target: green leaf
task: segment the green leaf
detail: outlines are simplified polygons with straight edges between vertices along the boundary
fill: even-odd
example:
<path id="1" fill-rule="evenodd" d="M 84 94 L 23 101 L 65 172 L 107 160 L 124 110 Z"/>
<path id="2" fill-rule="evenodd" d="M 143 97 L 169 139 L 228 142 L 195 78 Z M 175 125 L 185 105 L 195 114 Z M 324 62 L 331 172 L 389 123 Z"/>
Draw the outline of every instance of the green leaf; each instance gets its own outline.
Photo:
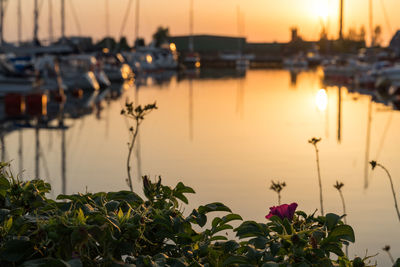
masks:
<path id="1" fill-rule="evenodd" d="M 336 227 L 328 234 L 328 238 L 326 239 L 336 239 L 345 240 L 349 241 L 353 243 L 357 240 L 356 239 L 354 235 L 354 230 L 348 225 L 340 225 Z"/>
<path id="2" fill-rule="evenodd" d="M 216 228 L 219 223 L 222 222 L 222 219 L 218 217 L 217 217 L 213 219 L 212 224 L 212 228 Z"/>
<path id="3" fill-rule="evenodd" d="M 223 225 L 221 225 L 214 229 L 213 232 L 214 234 L 218 232 L 230 229 L 234 229 L 233 228 L 231 225 L 225 224 Z"/>
<path id="4" fill-rule="evenodd" d="M 10 184 L 8 179 L 4 177 L 0 177 L 0 190 L 6 190 L 10 189 Z"/>
<path id="5" fill-rule="evenodd" d="M 2 223 L 7 217 L 10 213 L 10 210 L 8 209 L 0 209 L 0 223 Z"/>
<path id="6" fill-rule="evenodd" d="M 116 211 L 120 205 L 120 202 L 118 201 L 112 200 L 108 202 L 105 205 L 106 208 L 108 212 Z"/>
<path id="7" fill-rule="evenodd" d="M 340 216 L 337 215 L 332 213 L 328 213 L 326 216 L 326 222 L 325 222 L 327 227 L 329 231 L 333 229 L 336 226 L 340 219 Z"/>
<path id="8" fill-rule="evenodd" d="M 33 250 L 33 246 L 31 242 L 23 240 L 11 240 L 7 242 L 6 242 L 2 248 L 0 255 L 0 259 L 10 262 L 15 262 L 19 261 L 32 254 Z"/>
<path id="9" fill-rule="evenodd" d="M 394 267 L 400 267 L 400 258 L 398 258 L 393 266 Z"/>
<path id="10" fill-rule="evenodd" d="M 122 201 L 122 200 L 127 202 L 130 203 L 143 203 L 143 199 L 140 196 L 133 192 L 129 191 L 121 191 L 117 192 L 113 192 L 107 193 L 107 199 L 111 200 Z"/>
<path id="11" fill-rule="evenodd" d="M 234 213 L 230 214 L 229 214 L 223 217 L 222 216 L 222 220 L 223 224 L 225 224 L 231 221 L 238 220 L 243 220 L 241 216 L 237 214 L 232 214 Z"/>
<path id="12" fill-rule="evenodd" d="M 77 213 L 77 218 L 79 222 L 79 223 L 84 224 L 86 221 L 85 215 L 84 214 L 82 210 L 83 209 L 79 209 Z"/>
<path id="13" fill-rule="evenodd" d="M 231 211 L 228 207 L 221 203 L 217 202 L 213 203 L 211 203 L 204 206 L 200 206 L 198 209 L 198 212 L 202 214 L 205 214 L 211 212 L 220 211 L 231 212 Z"/>
<path id="14" fill-rule="evenodd" d="M 292 227 L 290 223 L 287 218 L 284 218 L 283 223 L 283 225 L 285 229 L 287 234 L 290 235 L 292 234 Z"/>
<path id="15" fill-rule="evenodd" d="M 122 210 L 120 208 L 117 214 L 118 219 L 121 220 L 123 218 L 124 214 Z"/>
<path id="16" fill-rule="evenodd" d="M 241 246 L 236 242 L 237 241 L 231 240 L 226 242 L 222 244 L 224 251 L 225 254 L 230 253 L 232 253 Z"/>
<path id="17" fill-rule="evenodd" d="M 258 223 L 254 221 L 245 221 L 238 227 L 234 230 L 239 238 L 255 237 L 262 236 L 266 236 L 267 232 L 263 227 L 263 226 Z"/>
<path id="18" fill-rule="evenodd" d="M 261 267 L 279 267 L 280 265 L 278 263 L 272 262 L 268 262 L 264 263 Z"/>
<path id="19" fill-rule="evenodd" d="M 328 252 L 330 252 L 334 253 L 338 256 L 344 256 L 344 254 L 342 250 L 339 245 L 335 243 L 330 243 L 332 244 L 328 244 L 321 247 L 323 249 Z"/>
<path id="20" fill-rule="evenodd" d="M 81 265 L 71 265 L 61 260 L 50 258 L 46 258 L 42 259 L 39 259 L 27 261 L 22 264 L 22 267 L 54 267 L 72 267 L 70 266 L 76 267 L 83 266 Z"/>
<path id="21" fill-rule="evenodd" d="M 228 238 L 224 236 L 214 236 L 210 238 L 210 241 L 223 240 L 228 240 Z"/>
<path id="22" fill-rule="evenodd" d="M 176 186 L 174 190 L 177 192 L 184 193 L 190 193 L 194 194 L 196 192 L 190 187 L 185 186 L 182 182 L 179 182 Z"/>
<path id="23" fill-rule="evenodd" d="M 235 264 L 247 264 L 248 262 L 246 257 L 242 256 L 230 256 L 224 261 L 222 266 L 231 266 Z"/>
<path id="24" fill-rule="evenodd" d="M 6 221 L 5 226 L 5 231 L 8 232 L 9 232 L 12 226 L 13 222 L 13 218 L 11 217 Z"/>
<path id="25" fill-rule="evenodd" d="M 183 194 L 179 192 L 175 192 L 174 195 L 176 198 L 180 200 L 186 204 L 187 204 L 189 203 L 187 198 Z"/>
<path id="26" fill-rule="evenodd" d="M 265 248 L 267 244 L 270 240 L 265 237 L 266 236 L 260 236 L 255 238 L 254 238 L 249 241 L 249 243 L 255 246 L 256 248 L 261 249 L 265 249 Z"/>
<path id="27" fill-rule="evenodd" d="M 271 221 L 277 223 L 281 225 L 283 225 L 283 222 L 281 218 L 275 215 L 274 215 L 270 218 L 268 219 Z"/>
<path id="28" fill-rule="evenodd" d="M 71 267 L 82 267 L 83 265 L 80 259 L 71 259 L 73 260 L 69 260 L 68 263 Z"/>

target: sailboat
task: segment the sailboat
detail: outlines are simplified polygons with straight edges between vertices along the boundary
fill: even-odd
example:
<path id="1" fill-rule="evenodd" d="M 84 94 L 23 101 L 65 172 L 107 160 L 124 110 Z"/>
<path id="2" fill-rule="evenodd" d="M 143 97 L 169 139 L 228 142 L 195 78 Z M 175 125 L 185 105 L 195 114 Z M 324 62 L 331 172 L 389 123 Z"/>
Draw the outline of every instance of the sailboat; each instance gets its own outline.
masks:
<path id="1" fill-rule="evenodd" d="M 188 52 L 185 53 L 183 57 L 183 63 L 186 67 L 187 68 L 192 69 L 199 68 L 201 65 L 200 60 L 200 56 L 199 54 L 195 52 L 194 45 L 194 37 L 193 33 L 194 23 L 194 0 L 190 0 L 189 15 L 189 29 L 188 48 Z"/>
<path id="2" fill-rule="evenodd" d="M 236 59 L 235 63 L 236 69 L 241 70 L 245 70 L 249 68 L 250 66 L 250 62 L 249 58 L 243 55 L 243 43 L 241 39 L 238 39 L 238 50 L 239 52 L 238 59 Z M 239 36 L 244 34 L 241 29 L 242 29 L 241 16 L 240 8 L 241 7 L 237 6 L 237 20 L 238 34 Z"/>

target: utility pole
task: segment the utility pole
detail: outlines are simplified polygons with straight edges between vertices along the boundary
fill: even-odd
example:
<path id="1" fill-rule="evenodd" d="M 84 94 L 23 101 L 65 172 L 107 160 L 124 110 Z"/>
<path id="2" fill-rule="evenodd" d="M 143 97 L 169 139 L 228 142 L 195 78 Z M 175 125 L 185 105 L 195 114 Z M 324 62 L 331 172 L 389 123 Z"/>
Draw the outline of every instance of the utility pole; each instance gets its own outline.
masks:
<path id="1" fill-rule="evenodd" d="M 35 45 L 39 44 L 38 32 L 39 28 L 38 22 L 39 14 L 38 0 L 35 0 L 34 3 L 34 26 L 33 37 L 33 41 Z"/>
<path id="2" fill-rule="evenodd" d="M 62 39 L 65 39 L 66 35 L 65 37 L 65 0 L 61 0 L 61 35 Z"/>
<path id="3" fill-rule="evenodd" d="M 339 29 L 339 39 L 342 40 L 343 40 L 343 0 L 340 0 L 340 19 L 339 26 L 340 24 Z"/>

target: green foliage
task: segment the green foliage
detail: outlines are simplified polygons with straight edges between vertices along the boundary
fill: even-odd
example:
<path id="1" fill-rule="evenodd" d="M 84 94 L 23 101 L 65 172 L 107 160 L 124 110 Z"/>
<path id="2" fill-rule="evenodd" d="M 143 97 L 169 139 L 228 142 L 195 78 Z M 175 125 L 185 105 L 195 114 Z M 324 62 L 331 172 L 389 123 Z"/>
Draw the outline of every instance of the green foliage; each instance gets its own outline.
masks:
<path id="1" fill-rule="evenodd" d="M 187 194 L 195 193 L 193 189 L 180 183 L 173 187 L 163 185 L 160 178 L 154 182 L 148 177 L 143 178 L 144 199 L 131 191 L 90 193 L 58 196 L 57 201 L 46 198 L 46 193 L 50 192 L 50 185 L 38 180 L 23 182 L 14 178 L 3 164 L 0 171 L 0 266 L 174 266 L 365 266 L 363 259 L 357 258 L 353 261 L 349 260 L 342 251 L 343 245 L 355 241 L 353 229 L 342 222 L 340 217 L 334 214 L 317 217 L 298 211 L 292 221 L 274 216 L 270 221 L 263 223 L 244 221 L 236 229 L 232 223 L 242 221 L 242 217 L 234 213 L 222 203 L 212 203 L 201 206 L 186 215 L 182 212 L 184 204 L 188 203 Z M 237 238 L 233 240 L 228 239 L 227 232 L 236 233 Z M 333 254 L 338 255 L 337 260 L 330 259 Z"/>
<path id="2" fill-rule="evenodd" d="M 165 44 L 170 36 L 169 29 L 170 28 L 166 27 L 159 26 L 156 31 L 153 35 L 153 39 L 155 43 L 156 47 L 160 47 L 164 42 Z"/>

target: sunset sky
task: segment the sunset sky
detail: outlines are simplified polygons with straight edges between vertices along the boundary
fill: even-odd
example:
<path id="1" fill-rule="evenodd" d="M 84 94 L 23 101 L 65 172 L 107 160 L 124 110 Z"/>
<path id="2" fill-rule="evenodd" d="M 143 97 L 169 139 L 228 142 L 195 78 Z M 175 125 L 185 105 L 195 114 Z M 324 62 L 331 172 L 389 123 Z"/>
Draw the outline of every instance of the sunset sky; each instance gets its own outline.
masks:
<path id="1" fill-rule="evenodd" d="M 201 34 L 238 35 L 237 16 L 237 6 L 239 6 L 244 18 L 244 34 L 251 42 L 287 42 L 290 38 L 289 29 L 293 26 L 298 26 L 300 35 L 305 39 L 310 40 L 318 38 L 322 25 L 326 25 L 330 37 L 336 37 L 338 33 L 338 18 L 339 0 L 198 0 L 194 0 L 194 34 Z M 156 28 L 160 25 L 169 27 L 171 35 L 183 35 L 189 33 L 189 0 L 140 0 L 140 26 L 139 35 L 149 41 Z M 67 0 L 67 35 L 78 35 L 79 31 L 69 2 L 73 2 L 80 25 L 82 35 L 91 35 L 96 41 L 106 36 L 105 17 L 105 0 Z M 391 37 L 400 26 L 400 17 L 398 13 L 400 6 L 400 0 L 373 0 L 374 25 L 381 25 L 383 30 L 382 36 L 385 44 L 389 41 Z M 344 24 L 346 33 L 349 27 L 360 28 L 363 24 L 368 32 L 368 0 L 344 0 Z M 110 10 L 110 31 L 112 36 L 119 38 L 123 17 L 128 4 L 129 0 L 109 0 Z M 5 40 L 13 41 L 17 39 L 17 0 L 10 0 L 6 11 L 5 30 Z M 33 23 L 33 0 L 22 0 L 23 6 L 23 40 L 32 39 Z M 38 0 L 42 3 L 40 18 L 40 39 L 47 39 L 49 35 L 48 24 L 49 17 L 48 4 L 50 0 Z M 54 12 L 54 33 L 57 38 L 60 34 L 60 0 L 52 0 Z M 136 0 L 134 0 L 124 35 L 131 41 L 134 34 L 134 21 Z M 388 17 L 384 16 L 384 6 Z"/>

